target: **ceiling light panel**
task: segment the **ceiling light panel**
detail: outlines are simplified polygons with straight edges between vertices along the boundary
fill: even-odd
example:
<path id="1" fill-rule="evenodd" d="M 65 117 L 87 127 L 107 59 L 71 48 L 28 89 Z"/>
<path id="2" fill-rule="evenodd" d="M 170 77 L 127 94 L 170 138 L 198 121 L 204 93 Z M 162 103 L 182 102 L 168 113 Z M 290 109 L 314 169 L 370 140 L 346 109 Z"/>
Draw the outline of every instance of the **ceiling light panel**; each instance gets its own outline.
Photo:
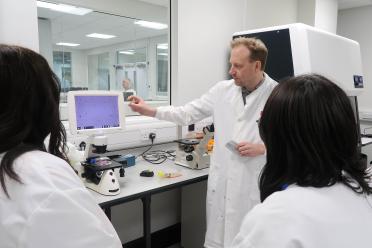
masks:
<path id="1" fill-rule="evenodd" d="M 168 48 L 168 44 L 166 43 L 161 43 L 163 44 L 158 44 L 157 47 L 159 49 L 167 50 Z"/>
<path id="2" fill-rule="evenodd" d="M 70 5 L 62 4 L 57 4 L 39 1 L 37 1 L 37 7 L 51 9 L 49 10 L 60 12 L 77 15 L 85 15 L 91 12 L 93 11 L 90 9 L 78 7 Z"/>
<path id="3" fill-rule="evenodd" d="M 133 55 L 135 54 L 135 51 L 133 50 L 127 50 L 125 51 L 119 51 L 120 54 Z"/>
<path id="4" fill-rule="evenodd" d="M 168 28 L 168 25 L 161 23 L 145 21 L 141 20 L 138 20 L 134 22 L 134 24 L 139 25 L 143 27 L 154 29 L 160 30 Z"/>
<path id="5" fill-rule="evenodd" d="M 63 42 L 60 42 L 56 43 L 56 45 L 61 46 L 66 46 L 75 47 L 80 45 L 81 44 L 73 43 Z"/>
<path id="6" fill-rule="evenodd" d="M 92 38 L 107 39 L 115 38 L 117 36 L 113 35 L 104 34 L 96 33 L 92 33 L 85 36 Z"/>

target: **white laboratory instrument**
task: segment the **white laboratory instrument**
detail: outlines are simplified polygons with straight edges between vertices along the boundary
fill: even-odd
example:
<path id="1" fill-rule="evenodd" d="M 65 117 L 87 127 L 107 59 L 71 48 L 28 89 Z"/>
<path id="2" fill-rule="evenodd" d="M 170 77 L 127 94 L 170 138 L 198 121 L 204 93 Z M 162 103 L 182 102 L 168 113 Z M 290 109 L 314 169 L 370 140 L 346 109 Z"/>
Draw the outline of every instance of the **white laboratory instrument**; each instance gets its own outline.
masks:
<path id="1" fill-rule="evenodd" d="M 72 134 L 79 134 L 88 135 L 83 158 L 80 162 L 81 169 L 77 169 L 75 163 L 75 168 L 82 179 L 86 187 L 104 195 L 116 195 L 120 193 L 120 186 L 115 174 L 115 169 L 119 168 L 120 177 L 124 177 L 124 170 L 123 165 L 114 161 L 107 157 L 101 155 L 106 153 L 107 143 L 107 138 L 105 134 L 115 132 L 124 128 L 125 118 L 123 111 L 123 97 L 121 92 L 95 91 L 71 91 L 68 93 L 69 115 L 69 126 Z"/>
<path id="2" fill-rule="evenodd" d="M 214 130 L 214 126 L 213 124 L 203 128 L 204 135 L 201 140 L 195 139 L 185 139 L 175 140 L 178 144 L 176 152 L 176 156 L 175 163 L 192 169 L 201 169 L 208 168 L 210 164 L 210 154 L 207 147 L 209 141 L 213 138 Z"/>
<path id="3" fill-rule="evenodd" d="M 256 37 L 262 40 L 267 47 L 269 52 L 265 71 L 271 77 L 277 81 L 289 76 L 295 76 L 307 73 L 317 73 L 327 77 L 340 86 L 346 92 L 348 96 L 356 96 L 362 93 L 364 85 L 363 82 L 360 46 L 356 41 L 300 23 L 295 23 L 281 26 L 277 26 L 233 33 L 233 38 L 240 37 Z"/>
<path id="4" fill-rule="evenodd" d="M 357 96 L 361 94 L 364 90 L 364 86 L 361 55 L 359 43 L 353 40 L 310 26 L 300 23 L 270 27 L 259 29 L 237 32 L 233 34 L 233 38 L 242 37 L 255 37 L 261 39 L 265 44 L 269 50 L 265 71 L 270 77 L 279 82 L 284 78 L 309 73 L 315 73 L 320 74 L 330 79 L 344 90 L 349 97 L 354 109 L 355 117 L 358 126 L 360 126 L 358 109 Z M 359 143 L 361 148 L 361 139 Z"/>

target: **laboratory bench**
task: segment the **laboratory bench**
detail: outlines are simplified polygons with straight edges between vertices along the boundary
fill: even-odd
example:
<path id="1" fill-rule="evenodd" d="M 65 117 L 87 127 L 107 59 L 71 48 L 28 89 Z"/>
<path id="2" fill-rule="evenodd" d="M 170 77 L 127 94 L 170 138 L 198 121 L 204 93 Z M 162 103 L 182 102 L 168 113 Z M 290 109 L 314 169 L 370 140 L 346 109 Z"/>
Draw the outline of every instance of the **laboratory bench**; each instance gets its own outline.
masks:
<path id="1" fill-rule="evenodd" d="M 109 219 L 111 219 L 111 207 L 138 199 L 141 199 L 143 208 L 143 235 L 145 242 L 147 248 L 151 248 L 151 197 L 152 195 L 199 182 L 207 180 L 209 169 L 195 170 L 178 165 L 175 164 L 173 160 L 168 159 L 161 164 L 151 164 L 140 157 L 136 159 L 136 164 L 125 169 L 125 177 L 117 177 L 120 185 L 120 194 L 113 196 L 105 196 L 97 193 L 91 190 L 90 191 L 100 206 L 105 212 Z M 175 142 L 159 145 L 154 146 L 152 150 L 174 150 L 176 146 Z M 118 154 L 126 154 L 130 153 L 136 155 L 144 151 L 147 148 L 143 147 L 135 150 L 125 150 L 115 153 Z M 160 177 L 158 173 L 180 173 L 181 175 L 177 177 L 169 178 Z M 141 177 L 140 173 L 145 170 L 151 170 L 155 173 L 153 177 Z"/>

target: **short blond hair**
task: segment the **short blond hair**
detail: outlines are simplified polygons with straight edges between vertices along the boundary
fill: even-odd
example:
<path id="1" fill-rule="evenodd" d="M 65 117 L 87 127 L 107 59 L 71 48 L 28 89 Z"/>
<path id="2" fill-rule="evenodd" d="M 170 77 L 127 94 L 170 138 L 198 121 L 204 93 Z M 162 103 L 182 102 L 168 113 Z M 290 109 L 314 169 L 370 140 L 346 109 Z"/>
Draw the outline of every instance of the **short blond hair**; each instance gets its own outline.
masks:
<path id="1" fill-rule="evenodd" d="M 264 71 L 266 64 L 266 62 L 268 51 L 267 47 L 265 45 L 260 39 L 256 38 L 239 37 L 234 39 L 233 39 L 230 44 L 231 49 L 232 49 L 239 46 L 244 46 L 251 52 L 249 60 L 250 59 L 254 61 L 260 61 L 261 63 L 261 70 Z"/>

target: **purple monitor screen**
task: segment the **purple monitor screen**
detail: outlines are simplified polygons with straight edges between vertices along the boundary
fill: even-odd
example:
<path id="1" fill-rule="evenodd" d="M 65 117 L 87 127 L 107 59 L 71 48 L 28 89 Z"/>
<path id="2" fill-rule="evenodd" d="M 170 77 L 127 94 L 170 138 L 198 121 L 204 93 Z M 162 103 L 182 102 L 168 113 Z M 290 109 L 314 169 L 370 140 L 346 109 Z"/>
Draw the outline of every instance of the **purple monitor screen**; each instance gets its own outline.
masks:
<path id="1" fill-rule="evenodd" d="M 96 129 L 118 127 L 120 126 L 119 114 L 118 103 L 118 96 L 75 96 L 76 122 L 77 126 L 77 130 L 92 129 Z"/>

